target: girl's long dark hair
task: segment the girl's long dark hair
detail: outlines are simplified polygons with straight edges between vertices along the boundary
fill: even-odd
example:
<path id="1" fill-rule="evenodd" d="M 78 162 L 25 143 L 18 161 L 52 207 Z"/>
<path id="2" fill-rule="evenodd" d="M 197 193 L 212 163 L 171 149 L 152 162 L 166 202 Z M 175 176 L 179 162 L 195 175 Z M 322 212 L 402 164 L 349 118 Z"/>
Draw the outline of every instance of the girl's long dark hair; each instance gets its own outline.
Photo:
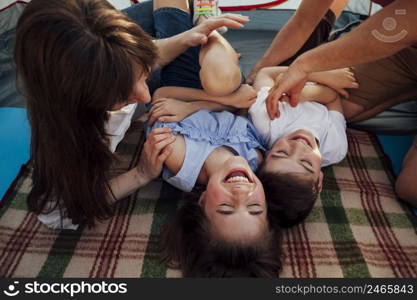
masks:
<path id="1" fill-rule="evenodd" d="M 14 55 L 18 73 L 27 101 L 28 113 L 32 131 L 31 152 L 31 162 L 33 166 L 33 187 L 28 197 L 28 207 L 36 213 L 47 213 L 58 207 L 64 207 L 63 214 L 72 219 L 74 225 L 84 221 L 90 226 L 94 225 L 95 218 L 104 219 L 112 213 L 110 202 L 111 194 L 108 184 L 108 171 L 113 157 L 105 141 L 107 137 L 104 126 L 108 118 L 108 112 L 115 104 L 122 103 L 127 100 L 135 81 L 142 72 L 148 72 L 156 60 L 156 49 L 150 37 L 124 15 L 104 0 L 33 0 L 28 4 L 18 22 Z"/>
<path id="2" fill-rule="evenodd" d="M 198 202 L 202 190 L 198 189 L 186 195 L 184 203 L 173 217 L 168 219 L 163 228 L 160 242 L 161 258 L 169 267 L 181 269 L 184 277 L 253 277 L 274 278 L 278 277 L 282 267 L 281 260 L 281 232 L 279 227 L 269 225 L 268 232 L 256 241 L 249 244 L 240 244 L 216 239 L 210 230 L 209 221 Z M 268 220 L 269 224 L 275 224 Z"/>

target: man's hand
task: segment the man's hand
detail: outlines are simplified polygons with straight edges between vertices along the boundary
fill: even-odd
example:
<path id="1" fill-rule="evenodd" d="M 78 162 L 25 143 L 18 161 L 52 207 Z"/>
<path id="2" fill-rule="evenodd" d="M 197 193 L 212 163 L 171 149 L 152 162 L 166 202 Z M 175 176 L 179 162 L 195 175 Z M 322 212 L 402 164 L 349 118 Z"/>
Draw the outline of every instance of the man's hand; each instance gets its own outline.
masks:
<path id="1" fill-rule="evenodd" d="M 203 21 L 198 25 L 189 30 L 184 33 L 185 35 L 186 42 L 190 47 L 207 44 L 208 37 L 212 31 L 224 26 L 237 29 L 238 28 L 242 28 L 244 24 L 249 23 L 249 18 L 246 16 L 238 14 L 222 14 L 221 16 L 208 18 Z"/>
<path id="2" fill-rule="evenodd" d="M 153 102 L 153 105 L 149 113 L 149 117 L 148 124 L 151 125 L 156 121 L 165 122 L 177 122 L 181 121 L 196 111 L 192 108 L 192 102 L 186 102 L 170 98 L 160 98 Z"/>
<path id="3" fill-rule="evenodd" d="M 301 91 L 306 83 L 308 78 L 308 74 L 301 69 L 297 64 L 293 64 L 287 71 L 280 75 L 277 79 L 274 87 L 270 90 L 268 98 L 266 100 L 266 104 L 269 117 L 272 120 L 280 116 L 278 101 L 284 101 L 289 102 L 292 107 L 294 107 L 298 104 Z"/>
<path id="4" fill-rule="evenodd" d="M 142 153 L 136 168 L 143 185 L 156 178 L 161 173 L 163 165 L 165 161 L 171 154 L 173 150 L 172 145 L 175 140 L 175 136 L 171 133 L 171 129 L 167 128 L 157 128 L 152 131 L 148 136 L 143 148 Z"/>

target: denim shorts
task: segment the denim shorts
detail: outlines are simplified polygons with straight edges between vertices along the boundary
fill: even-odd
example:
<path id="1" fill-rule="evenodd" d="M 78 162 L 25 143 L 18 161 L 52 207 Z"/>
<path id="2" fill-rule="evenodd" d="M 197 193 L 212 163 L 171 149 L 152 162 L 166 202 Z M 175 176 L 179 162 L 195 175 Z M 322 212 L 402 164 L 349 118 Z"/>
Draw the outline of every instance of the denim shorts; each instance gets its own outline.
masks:
<path id="1" fill-rule="evenodd" d="M 191 47 L 167 65 L 162 68 L 161 73 L 161 86 L 176 86 L 200 89 L 202 89 L 199 74 L 200 69 L 199 58 L 200 46 Z M 192 28 L 193 26 L 191 14 L 176 8 L 170 7 L 163 7 L 153 12 L 154 19 L 155 37 L 159 39 L 167 38 L 179 34 Z"/>

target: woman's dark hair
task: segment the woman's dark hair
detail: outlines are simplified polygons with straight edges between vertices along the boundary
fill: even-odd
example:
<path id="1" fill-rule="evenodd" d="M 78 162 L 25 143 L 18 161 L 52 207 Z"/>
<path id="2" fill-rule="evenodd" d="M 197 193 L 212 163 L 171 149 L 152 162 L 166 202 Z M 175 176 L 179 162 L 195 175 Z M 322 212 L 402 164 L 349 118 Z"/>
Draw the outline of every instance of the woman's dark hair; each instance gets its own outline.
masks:
<path id="1" fill-rule="evenodd" d="M 280 227 L 287 228 L 295 225 L 303 221 L 308 216 L 314 205 L 319 193 L 318 181 L 316 181 L 309 176 L 302 173 L 290 172 L 286 173 L 266 172 L 263 167 L 265 165 L 262 165 L 258 168 L 257 175 L 263 185 L 268 206 L 268 214 L 270 214 L 270 219 Z"/>
<path id="2" fill-rule="evenodd" d="M 149 72 L 157 57 L 157 51 L 150 37 L 137 25 L 104 0 L 32 0 L 24 10 L 18 22 L 14 54 L 18 75 L 23 85 L 23 91 L 27 98 L 28 113 L 32 132 L 31 151 L 31 160 L 33 167 L 33 187 L 28 197 L 28 207 L 36 213 L 48 213 L 57 207 L 64 208 L 64 214 L 73 220 L 74 225 L 84 221 L 90 226 L 94 226 L 94 218 L 103 219 L 112 214 L 110 203 L 111 193 L 108 183 L 108 172 L 113 156 L 106 143 L 107 136 L 104 127 L 108 117 L 108 112 L 114 105 L 125 102 L 132 91 L 135 81 L 144 73 Z"/>
<path id="3" fill-rule="evenodd" d="M 281 242 L 280 231 L 278 227 L 270 226 L 268 232 L 252 243 L 238 243 L 216 238 L 210 229 L 210 222 L 198 202 L 201 192 L 195 191 L 186 195 L 185 201 L 173 218 L 167 220 L 162 231 L 160 243 L 162 261 L 172 268 L 177 268 L 181 270 L 184 277 L 255 277 L 274 278 L 278 277 L 281 270 Z"/>

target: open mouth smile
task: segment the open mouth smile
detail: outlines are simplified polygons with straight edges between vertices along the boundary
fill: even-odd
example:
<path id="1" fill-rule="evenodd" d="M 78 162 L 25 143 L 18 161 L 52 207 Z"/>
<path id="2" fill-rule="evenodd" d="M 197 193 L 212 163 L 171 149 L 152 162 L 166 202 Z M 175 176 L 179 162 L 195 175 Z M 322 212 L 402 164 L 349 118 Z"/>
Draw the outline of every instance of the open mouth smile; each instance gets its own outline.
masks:
<path id="1" fill-rule="evenodd" d="M 253 183 L 250 176 L 249 175 L 246 170 L 240 169 L 238 170 L 234 170 L 229 173 L 226 177 L 224 181 L 224 182 L 229 183 L 245 183 L 245 184 L 249 183 Z"/>

